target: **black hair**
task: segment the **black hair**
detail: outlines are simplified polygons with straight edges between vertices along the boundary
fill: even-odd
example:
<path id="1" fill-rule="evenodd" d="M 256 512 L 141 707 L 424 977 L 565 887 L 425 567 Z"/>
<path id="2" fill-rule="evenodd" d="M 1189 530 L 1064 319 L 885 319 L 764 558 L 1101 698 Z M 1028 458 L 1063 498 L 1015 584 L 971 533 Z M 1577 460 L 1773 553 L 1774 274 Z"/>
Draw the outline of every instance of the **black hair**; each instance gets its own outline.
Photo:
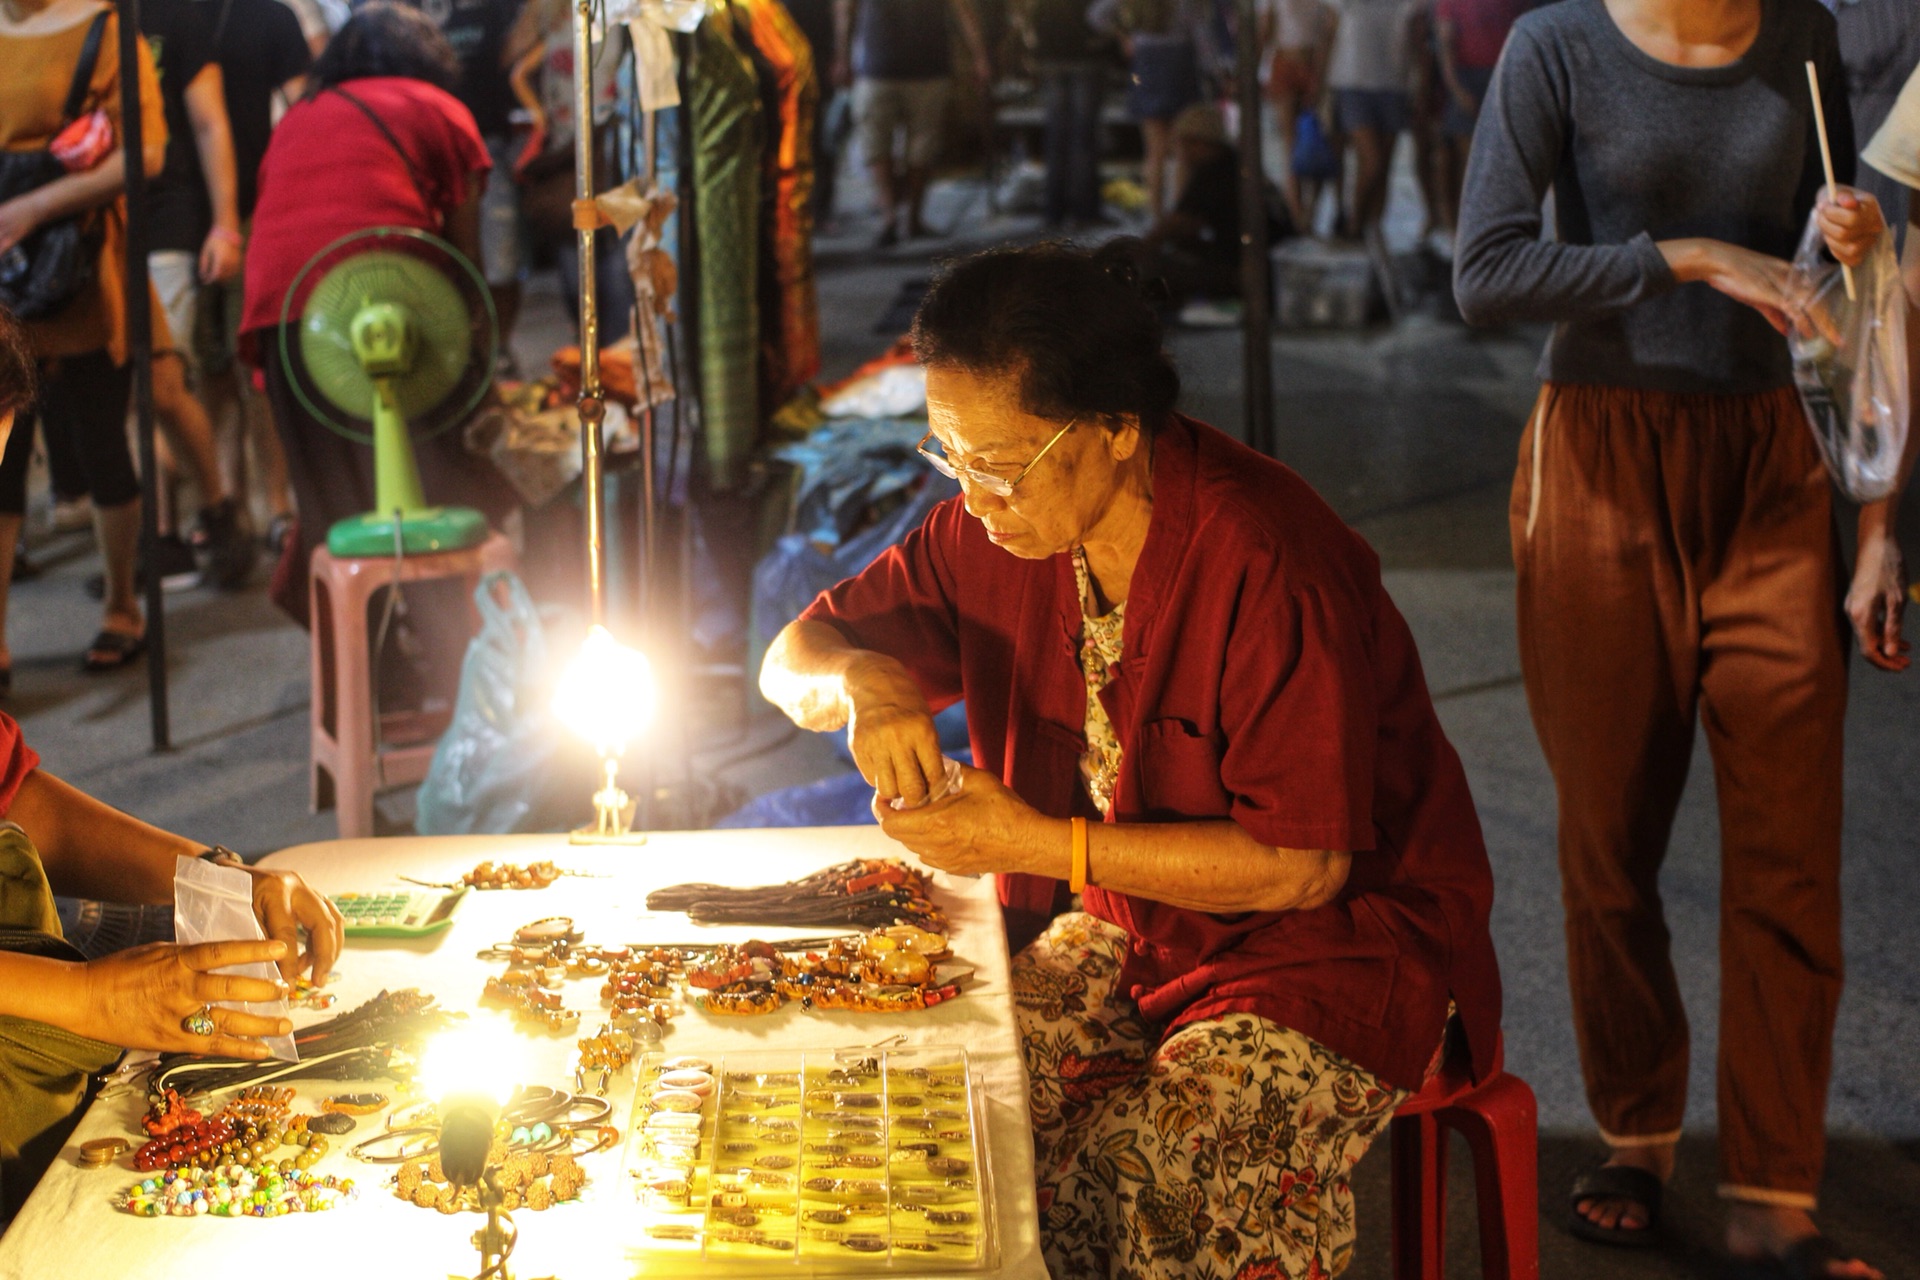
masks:
<path id="1" fill-rule="evenodd" d="M 360 6 L 332 38 L 309 72 L 309 98 L 330 87 L 355 79 L 392 76 L 422 80 L 450 92 L 457 87 L 460 70 L 457 55 L 432 19 L 419 9 L 407 5 L 379 2 Z"/>
<path id="2" fill-rule="evenodd" d="M 5 307 L 0 306 L 0 415 L 26 409 L 33 404 L 36 396 L 36 367 L 31 348 L 22 325 Z"/>
<path id="3" fill-rule="evenodd" d="M 1021 405 L 1026 412 L 1055 421 L 1099 418 L 1111 429 L 1130 415 L 1150 437 L 1168 420 L 1179 397 L 1180 378 L 1163 345 L 1163 328 L 1150 291 L 1159 281 L 1142 282 L 1136 263 L 1140 242 L 1124 237 L 1093 250 L 1064 243 L 991 249 L 950 263 L 936 280 L 917 311 L 911 336 L 916 355 L 924 365 L 956 368 L 979 374 L 1013 374 L 1019 378 Z"/>

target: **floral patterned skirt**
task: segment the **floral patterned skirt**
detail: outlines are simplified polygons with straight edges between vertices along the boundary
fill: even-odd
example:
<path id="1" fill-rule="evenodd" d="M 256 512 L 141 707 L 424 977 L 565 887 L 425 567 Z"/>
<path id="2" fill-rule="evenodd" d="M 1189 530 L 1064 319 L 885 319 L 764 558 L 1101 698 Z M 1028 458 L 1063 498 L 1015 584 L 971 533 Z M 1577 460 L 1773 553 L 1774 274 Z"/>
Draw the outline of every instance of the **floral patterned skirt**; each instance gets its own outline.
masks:
<path id="1" fill-rule="evenodd" d="M 1013 964 L 1012 979 L 1031 1096 L 1042 1245 L 1053 1276 L 1126 1280 L 1318 1280 L 1339 1275 L 1349 1263 L 1356 1232 L 1349 1173 L 1407 1096 L 1308 1038 L 1253 1014 L 1185 1024 L 1164 1040 L 1116 985 L 1129 937 L 1116 926 L 1079 913 L 1059 917 Z"/>

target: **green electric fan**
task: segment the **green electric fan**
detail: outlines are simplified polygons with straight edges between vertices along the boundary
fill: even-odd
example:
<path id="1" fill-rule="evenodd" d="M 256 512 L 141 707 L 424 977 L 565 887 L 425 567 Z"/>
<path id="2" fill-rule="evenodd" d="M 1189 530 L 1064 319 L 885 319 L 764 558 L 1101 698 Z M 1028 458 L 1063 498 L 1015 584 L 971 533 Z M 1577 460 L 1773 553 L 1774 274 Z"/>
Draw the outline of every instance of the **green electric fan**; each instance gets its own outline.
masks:
<path id="1" fill-rule="evenodd" d="M 477 545 L 488 535 L 484 517 L 472 508 L 429 505 L 422 488 L 412 439 L 427 439 L 463 422 L 487 393 L 498 348 L 498 328 L 490 293 L 475 266 L 450 243 L 420 230 L 386 227 L 352 233 L 321 249 L 298 273 L 283 305 L 280 355 L 296 397 L 306 410 L 339 434 L 374 448 L 375 509 L 334 523 L 327 535 L 327 548 L 335 557 L 362 558 L 449 551 Z"/>

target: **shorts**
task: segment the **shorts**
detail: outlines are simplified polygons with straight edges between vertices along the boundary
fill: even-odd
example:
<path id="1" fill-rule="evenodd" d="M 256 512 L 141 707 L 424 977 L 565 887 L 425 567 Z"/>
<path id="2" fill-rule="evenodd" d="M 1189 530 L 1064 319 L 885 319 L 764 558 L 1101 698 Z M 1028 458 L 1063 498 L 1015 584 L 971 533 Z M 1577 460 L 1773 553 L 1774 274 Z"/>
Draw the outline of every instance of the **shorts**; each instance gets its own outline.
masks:
<path id="1" fill-rule="evenodd" d="M 1456 73 L 1460 84 L 1475 100 L 1475 109 L 1471 114 L 1462 110 L 1452 96 L 1448 95 L 1443 116 L 1443 129 L 1448 137 L 1470 138 L 1474 131 L 1479 112 L 1479 106 L 1483 103 L 1493 75 L 1493 68 L 1456 67 Z"/>
<path id="2" fill-rule="evenodd" d="M 508 135 L 492 135 L 485 140 L 493 163 L 484 187 L 479 210 L 479 236 L 482 262 L 478 264 L 488 285 L 497 287 L 520 282 L 525 276 L 524 229 L 520 205 L 520 188 L 514 180 L 512 168 L 516 153 L 515 141 Z"/>
<path id="3" fill-rule="evenodd" d="M 182 359 L 190 384 L 198 371 L 193 345 L 200 292 L 197 253 L 185 250 L 157 250 L 148 253 L 148 268 L 152 287 L 164 313 L 169 333 L 153 333 L 154 354 L 170 353 Z"/>
<path id="4" fill-rule="evenodd" d="M 889 161 L 896 155 L 895 136 L 900 129 L 905 131 L 905 164 L 912 169 L 928 169 L 939 159 L 942 148 L 949 83 L 944 79 L 918 79 L 906 80 L 858 78 L 853 87 L 852 110 L 862 153 L 870 165 Z"/>
<path id="5" fill-rule="evenodd" d="M 1200 80 L 1197 48 L 1193 39 L 1185 35 L 1157 35 L 1135 34 L 1129 68 L 1130 85 L 1127 96 L 1127 114 L 1136 121 L 1170 121 L 1187 107 L 1202 100 L 1203 92 Z"/>
<path id="6" fill-rule="evenodd" d="M 1351 133 L 1361 129 L 1371 129 L 1391 140 L 1407 127 L 1411 107 L 1409 95 L 1405 91 L 1335 88 L 1335 116 L 1340 132 Z"/>

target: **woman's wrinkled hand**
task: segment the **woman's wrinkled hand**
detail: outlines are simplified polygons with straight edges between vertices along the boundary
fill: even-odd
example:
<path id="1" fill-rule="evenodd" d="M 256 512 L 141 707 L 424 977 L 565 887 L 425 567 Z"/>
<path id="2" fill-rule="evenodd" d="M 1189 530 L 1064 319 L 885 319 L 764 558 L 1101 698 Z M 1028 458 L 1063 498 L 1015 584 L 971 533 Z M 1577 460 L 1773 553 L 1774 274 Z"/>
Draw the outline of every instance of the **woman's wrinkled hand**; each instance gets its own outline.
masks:
<path id="1" fill-rule="evenodd" d="M 267 938 L 284 943 L 285 951 L 277 961 L 282 976 L 290 982 L 304 969 L 311 968 L 311 981 L 317 986 L 325 981 L 344 944 L 344 919 L 330 900 L 313 890 L 296 873 L 244 865 L 243 869 L 253 878 L 253 907 Z M 298 932 L 301 927 L 307 931 L 308 945 L 304 954 L 300 952 Z"/>
<path id="2" fill-rule="evenodd" d="M 182 1021 L 204 1007 L 226 1002 L 258 1003 L 285 997 L 282 985 L 263 979 L 217 974 L 214 970 L 261 962 L 281 962 L 288 952 L 284 942 L 247 940 L 181 946 L 173 943 L 154 943 L 91 961 L 83 966 L 84 986 L 77 1018 L 68 1026 L 78 1033 L 127 1048 L 257 1059 L 269 1056 L 260 1036 L 291 1034 L 291 1021 L 215 1006 L 210 1012 L 216 1031 L 209 1037 L 186 1032 Z"/>
<path id="3" fill-rule="evenodd" d="M 1910 644 L 1902 638 L 1903 611 L 1908 592 L 1902 554 L 1892 534 L 1876 531 L 1861 537 L 1853 577 L 1844 606 L 1863 656 L 1876 667 L 1892 672 L 1902 672 L 1910 665 Z"/>
<path id="4" fill-rule="evenodd" d="M 1821 189 L 1816 206 L 1816 220 L 1828 248 L 1836 260 L 1849 267 L 1861 265 L 1887 225 L 1876 198 L 1870 194 L 1852 187 L 1837 186 Z"/>
<path id="5" fill-rule="evenodd" d="M 905 668 L 890 659 L 876 659 L 847 677 L 847 696 L 851 707 L 848 724 L 849 740 L 855 766 L 883 803 L 899 797 L 910 807 L 921 806 L 940 785 L 945 775 L 941 749 L 929 706 Z"/>
<path id="6" fill-rule="evenodd" d="M 963 765 L 958 792 L 921 807 L 895 811 L 877 795 L 872 808 L 884 832 L 935 869 L 963 875 L 1025 871 L 1043 871 L 1047 819 L 1006 787 L 996 775 Z M 1058 851 L 1063 867 L 1067 861 L 1069 846 L 1062 837 Z"/>

